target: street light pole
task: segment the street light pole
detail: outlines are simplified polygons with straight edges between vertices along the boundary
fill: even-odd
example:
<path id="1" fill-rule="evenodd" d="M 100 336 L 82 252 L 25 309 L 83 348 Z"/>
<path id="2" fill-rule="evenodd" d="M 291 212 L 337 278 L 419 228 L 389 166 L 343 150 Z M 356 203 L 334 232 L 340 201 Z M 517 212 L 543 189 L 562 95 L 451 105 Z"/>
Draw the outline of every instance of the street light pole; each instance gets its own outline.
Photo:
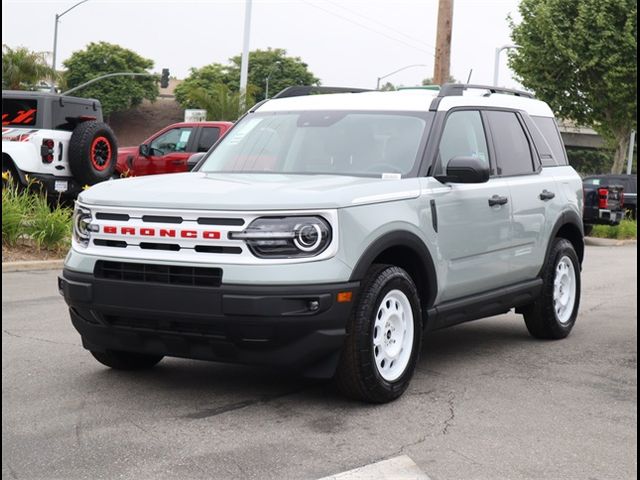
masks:
<path id="1" fill-rule="evenodd" d="M 243 111 L 246 107 L 246 100 L 248 77 L 249 55 L 250 34 L 251 22 L 251 18 L 252 0 L 245 0 L 245 15 L 243 43 L 243 48 L 241 60 L 240 79 L 240 106 Z"/>
<path id="2" fill-rule="evenodd" d="M 53 44 L 52 63 L 52 67 L 51 92 L 55 94 L 56 67 L 57 51 L 57 47 L 58 27 L 59 19 L 67 13 L 72 10 L 76 7 L 90 0 L 82 0 L 69 8 L 60 14 L 55 14 L 54 37 Z"/>
<path id="3" fill-rule="evenodd" d="M 504 50 L 522 48 L 517 45 L 505 45 L 501 47 L 497 47 L 495 51 L 494 68 L 493 86 L 498 86 L 499 70 L 499 63 L 500 53 Z"/>
<path id="4" fill-rule="evenodd" d="M 377 78 L 377 81 L 376 90 L 379 90 L 380 86 L 380 81 L 383 79 L 393 75 L 407 69 L 415 67 L 426 67 L 429 65 L 421 64 L 411 64 L 413 65 L 408 65 L 392 72 Z"/>

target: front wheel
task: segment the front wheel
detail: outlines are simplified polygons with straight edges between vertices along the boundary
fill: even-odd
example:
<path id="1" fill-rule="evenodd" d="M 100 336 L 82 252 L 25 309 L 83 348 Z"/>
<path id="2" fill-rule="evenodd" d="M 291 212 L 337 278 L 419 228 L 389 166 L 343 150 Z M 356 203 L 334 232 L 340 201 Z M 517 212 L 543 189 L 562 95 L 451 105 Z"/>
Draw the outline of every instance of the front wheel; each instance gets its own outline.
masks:
<path id="1" fill-rule="evenodd" d="M 91 353 L 95 359 L 104 365 L 117 370 L 140 370 L 152 368 L 155 365 L 162 360 L 163 356 L 159 355 L 154 355 L 140 354 L 129 352 L 114 350 L 107 350 L 103 352 L 91 351 Z"/>
<path id="2" fill-rule="evenodd" d="M 417 290 L 413 281 L 406 271 L 396 266 L 382 265 L 374 265 L 363 281 L 360 294 L 351 316 L 344 348 L 335 378 L 338 388 L 349 397 L 374 403 L 385 403 L 398 398 L 408 387 L 416 366 L 420 351 L 422 335 L 421 309 Z"/>
<path id="3" fill-rule="evenodd" d="M 526 325 L 529 332 L 533 337 L 544 339 L 561 339 L 569 335 L 575 323 L 579 307 L 581 289 L 580 266 L 578 257 L 573 246 L 568 240 L 557 237 L 554 241 L 542 273 L 543 286 L 541 295 L 534 303 L 522 309 Z"/>

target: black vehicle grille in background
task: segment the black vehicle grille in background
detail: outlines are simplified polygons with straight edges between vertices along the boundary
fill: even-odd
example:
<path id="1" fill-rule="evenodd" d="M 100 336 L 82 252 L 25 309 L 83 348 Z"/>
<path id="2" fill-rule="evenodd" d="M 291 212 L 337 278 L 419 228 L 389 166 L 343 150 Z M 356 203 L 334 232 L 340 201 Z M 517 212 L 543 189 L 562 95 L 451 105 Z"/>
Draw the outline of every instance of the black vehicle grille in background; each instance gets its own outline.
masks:
<path id="1" fill-rule="evenodd" d="M 218 268 L 194 267 L 120 262 L 98 260 L 93 271 L 96 277 L 105 279 L 138 282 L 159 283 L 175 285 L 201 286 L 208 287 L 219 287 L 222 279 L 222 269 Z"/>

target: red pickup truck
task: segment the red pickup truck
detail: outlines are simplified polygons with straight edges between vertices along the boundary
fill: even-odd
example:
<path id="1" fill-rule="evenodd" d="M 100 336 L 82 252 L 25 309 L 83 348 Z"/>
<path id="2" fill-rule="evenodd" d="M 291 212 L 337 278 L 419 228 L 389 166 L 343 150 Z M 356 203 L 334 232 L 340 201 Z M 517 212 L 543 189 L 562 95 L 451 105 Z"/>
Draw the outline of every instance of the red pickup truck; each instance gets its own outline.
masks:
<path id="1" fill-rule="evenodd" d="M 178 123 L 170 125 L 154 134 L 137 147 L 123 147 L 118 149 L 116 171 L 119 176 L 139 176 L 156 174 L 184 172 L 188 171 L 187 160 L 193 153 L 205 152 L 233 126 L 232 122 L 208 122 Z"/>

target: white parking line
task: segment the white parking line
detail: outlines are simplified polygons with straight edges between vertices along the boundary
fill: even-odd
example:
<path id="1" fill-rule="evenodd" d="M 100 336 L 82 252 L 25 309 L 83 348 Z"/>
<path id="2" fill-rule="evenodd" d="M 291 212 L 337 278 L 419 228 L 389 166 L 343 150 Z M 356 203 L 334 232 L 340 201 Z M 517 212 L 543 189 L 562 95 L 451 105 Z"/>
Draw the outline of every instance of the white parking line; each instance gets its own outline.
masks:
<path id="1" fill-rule="evenodd" d="M 318 480 L 430 480 L 430 478 L 416 465 L 411 458 L 406 455 L 402 455 L 394 458 L 371 464 L 331 476 L 320 479 Z"/>

